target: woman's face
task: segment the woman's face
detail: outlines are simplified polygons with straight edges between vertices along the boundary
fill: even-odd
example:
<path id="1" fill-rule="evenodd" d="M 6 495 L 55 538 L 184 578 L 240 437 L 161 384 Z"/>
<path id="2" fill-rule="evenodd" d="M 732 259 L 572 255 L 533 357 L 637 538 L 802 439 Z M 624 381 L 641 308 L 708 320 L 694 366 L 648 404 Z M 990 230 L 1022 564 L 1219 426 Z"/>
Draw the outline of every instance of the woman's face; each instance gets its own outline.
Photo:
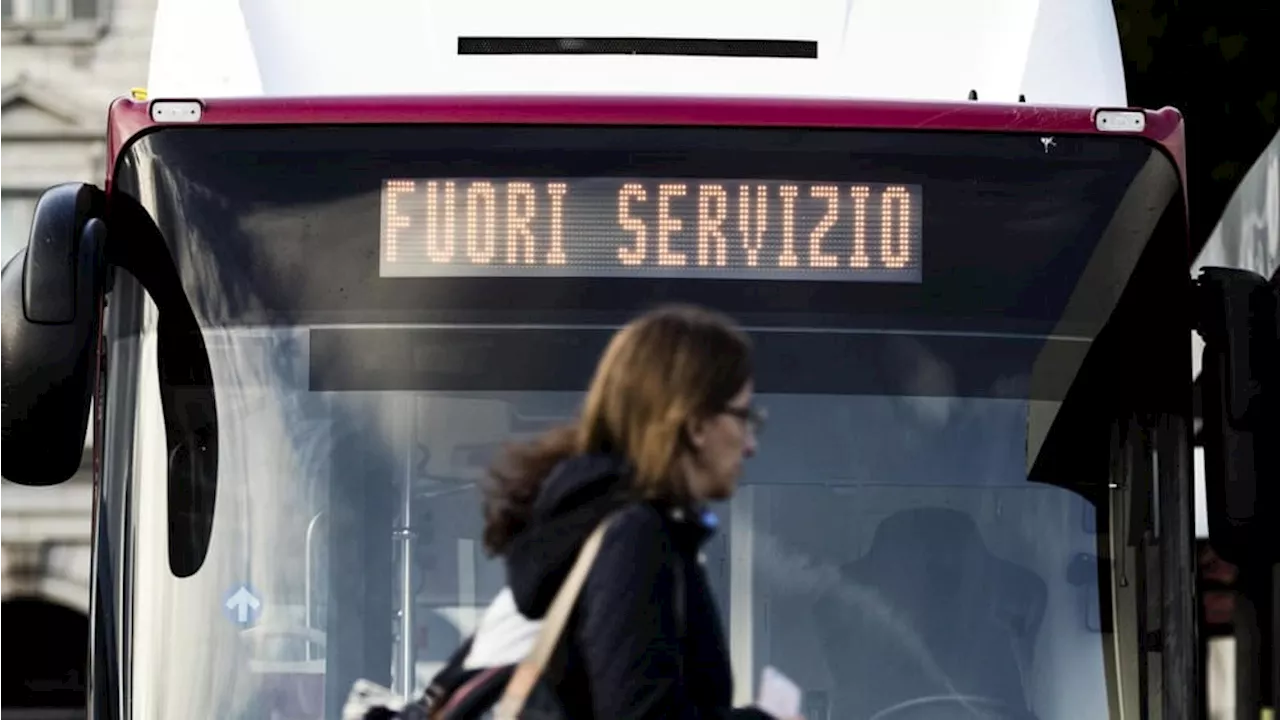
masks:
<path id="1" fill-rule="evenodd" d="M 763 414 L 753 407 L 753 383 L 749 380 L 738 393 L 722 408 L 708 417 L 690 422 L 688 430 L 693 448 L 688 477 L 693 495 L 699 500 L 723 500 L 732 496 L 743 468 L 744 461 L 755 453 L 757 446 L 756 434 L 763 421 Z"/>

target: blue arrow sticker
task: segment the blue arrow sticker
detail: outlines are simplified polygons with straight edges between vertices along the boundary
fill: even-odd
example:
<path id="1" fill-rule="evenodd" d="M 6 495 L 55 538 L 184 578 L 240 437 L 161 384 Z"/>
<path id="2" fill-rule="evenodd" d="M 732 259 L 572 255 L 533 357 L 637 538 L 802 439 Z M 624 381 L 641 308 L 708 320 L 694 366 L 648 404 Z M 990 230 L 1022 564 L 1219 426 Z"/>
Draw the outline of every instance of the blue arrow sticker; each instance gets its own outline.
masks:
<path id="1" fill-rule="evenodd" d="M 263 606 L 262 597 L 247 583 L 232 587 L 225 595 L 223 603 L 223 611 L 231 621 L 242 627 L 247 627 L 255 623 L 260 616 Z"/>
<path id="2" fill-rule="evenodd" d="M 701 520 L 704 526 L 709 529 L 715 529 L 719 527 L 719 517 L 710 509 L 705 509 L 701 516 Z"/>

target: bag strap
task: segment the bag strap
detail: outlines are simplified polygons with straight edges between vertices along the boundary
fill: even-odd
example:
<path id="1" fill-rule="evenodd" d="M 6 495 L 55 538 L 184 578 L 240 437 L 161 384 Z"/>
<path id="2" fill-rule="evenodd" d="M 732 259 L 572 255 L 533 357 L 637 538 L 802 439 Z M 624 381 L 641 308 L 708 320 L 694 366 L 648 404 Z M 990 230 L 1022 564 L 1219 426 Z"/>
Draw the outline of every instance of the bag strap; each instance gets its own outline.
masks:
<path id="1" fill-rule="evenodd" d="M 495 717 L 501 720 L 514 720 L 518 718 L 530 693 L 553 655 L 582 588 L 601 547 L 604 535 L 613 518 L 610 516 L 600 523 L 584 543 L 573 566 L 558 592 L 545 616 L 535 644 L 528 656 L 517 666 L 504 691 L 502 698 L 495 707 Z"/>
<path id="2" fill-rule="evenodd" d="M 473 646 L 476 635 L 473 632 L 449 658 L 444 668 L 437 672 L 418 701 L 419 704 L 428 709 L 437 708 L 448 701 L 449 696 L 459 688 L 467 678 L 469 674 L 465 666 L 465 661 Z"/>
<path id="3" fill-rule="evenodd" d="M 678 669 L 680 683 L 684 682 L 684 658 L 686 651 L 686 622 L 687 606 L 685 564 L 684 559 L 677 550 L 675 557 L 675 609 L 677 624 L 678 652 Z"/>

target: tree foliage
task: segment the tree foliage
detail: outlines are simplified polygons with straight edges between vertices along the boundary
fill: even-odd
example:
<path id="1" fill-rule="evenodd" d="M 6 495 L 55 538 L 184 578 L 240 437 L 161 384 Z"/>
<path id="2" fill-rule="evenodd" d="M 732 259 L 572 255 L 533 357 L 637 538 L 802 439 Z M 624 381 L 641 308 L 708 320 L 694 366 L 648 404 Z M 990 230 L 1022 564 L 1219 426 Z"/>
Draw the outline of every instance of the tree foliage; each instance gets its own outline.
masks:
<path id="1" fill-rule="evenodd" d="M 1194 250 L 1207 239 L 1239 182 L 1280 127 L 1280 3 L 1264 0 L 1113 0 L 1120 34 L 1130 104 L 1151 108 L 1174 106 L 1183 112 L 1186 120 L 1189 194 Z"/>

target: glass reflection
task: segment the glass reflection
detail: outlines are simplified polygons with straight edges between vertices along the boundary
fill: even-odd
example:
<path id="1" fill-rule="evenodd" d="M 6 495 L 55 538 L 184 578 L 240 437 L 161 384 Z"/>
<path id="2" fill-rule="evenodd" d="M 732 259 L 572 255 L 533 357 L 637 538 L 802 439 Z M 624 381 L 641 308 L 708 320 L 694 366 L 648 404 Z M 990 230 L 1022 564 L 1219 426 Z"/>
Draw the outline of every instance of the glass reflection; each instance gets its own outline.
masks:
<path id="1" fill-rule="evenodd" d="M 350 685 L 361 676 L 402 691 L 407 656 L 415 695 L 469 631 L 504 582 L 502 566 L 480 550 L 481 521 L 475 484 L 500 443 L 536 432 L 571 415 L 579 396 L 569 392 L 313 392 L 307 387 L 308 333 L 305 328 L 209 332 L 222 429 L 221 476 L 211 554 L 193 578 L 174 579 L 167 568 L 163 459 L 154 455 L 164 438 L 152 384 L 141 384 L 134 469 L 137 492 L 137 582 L 150 590 L 136 600 L 135 712 L 145 719 L 187 714 L 233 718 L 337 717 Z M 762 394 L 771 421 L 739 497 L 718 510 L 721 531 L 706 549 L 706 567 L 729 629 L 740 700 L 748 702 L 763 666 L 775 664 L 803 686 L 808 717 L 867 718 L 898 703 L 939 695 L 976 696 L 1031 710 L 1043 720 L 1106 716 L 1102 643 L 1085 610 L 1098 591 L 1067 582 L 1071 559 L 1094 551 L 1095 537 L 1082 520 L 1094 509 L 1067 489 L 1029 484 L 1025 479 L 1026 401 L 1016 399 Z M 245 587 L 260 603 L 242 624 L 230 602 Z M 408 489 L 412 535 L 400 535 Z M 151 335 L 143 334 L 143 362 L 154 362 Z"/>

